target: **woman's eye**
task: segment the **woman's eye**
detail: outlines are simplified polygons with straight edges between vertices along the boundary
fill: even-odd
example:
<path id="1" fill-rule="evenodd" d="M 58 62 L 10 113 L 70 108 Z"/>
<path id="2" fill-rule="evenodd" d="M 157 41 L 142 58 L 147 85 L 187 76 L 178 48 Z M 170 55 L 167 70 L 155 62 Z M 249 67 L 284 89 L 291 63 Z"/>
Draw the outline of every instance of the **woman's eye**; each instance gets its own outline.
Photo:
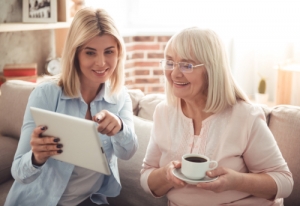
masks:
<path id="1" fill-rule="evenodd" d="M 86 54 L 92 56 L 90 55 L 94 55 L 94 52 L 92 52 L 88 51 L 87 53 L 86 51 Z"/>
<path id="2" fill-rule="evenodd" d="M 171 61 L 166 61 L 166 65 L 169 66 L 173 66 L 174 63 Z"/>
<path id="3" fill-rule="evenodd" d="M 114 52 L 112 50 L 108 50 L 104 52 L 107 54 L 112 54 Z"/>
<path id="4" fill-rule="evenodd" d="M 191 65 L 192 64 L 185 64 L 187 63 L 181 65 L 182 68 L 187 70 L 192 68 Z"/>

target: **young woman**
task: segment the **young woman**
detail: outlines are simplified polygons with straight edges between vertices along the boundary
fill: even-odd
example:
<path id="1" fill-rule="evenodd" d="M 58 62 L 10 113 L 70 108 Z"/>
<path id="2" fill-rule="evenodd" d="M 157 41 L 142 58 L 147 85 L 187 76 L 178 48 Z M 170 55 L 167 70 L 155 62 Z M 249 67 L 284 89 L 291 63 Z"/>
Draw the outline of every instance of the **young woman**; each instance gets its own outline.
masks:
<path id="1" fill-rule="evenodd" d="M 293 179 L 286 162 L 283 158 L 274 138 L 266 123 L 264 114 L 261 108 L 250 103 L 247 97 L 237 84 L 231 75 L 230 69 L 223 44 L 217 34 L 210 30 L 204 30 L 197 28 L 188 28 L 173 36 L 166 45 L 165 52 L 165 59 L 161 61 L 167 81 L 166 86 L 167 101 L 159 104 L 156 108 L 154 115 L 154 126 L 145 157 L 141 174 L 141 184 L 144 190 L 157 197 L 167 195 L 170 206 L 205 206 L 228 205 L 232 206 L 253 205 L 283 205 L 283 198 L 288 196 L 291 192 L 293 187 Z M 196 185 L 187 184 L 182 177 L 173 175 L 180 170 L 182 155 L 187 153 L 202 154 L 218 162 L 219 167 L 207 173 L 208 178 L 215 181 L 207 182 L 198 181 Z"/>
<path id="2" fill-rule="evenodd" d="M 38 85 L 32 92 L 29 98 L 24 118 L 20 140 L 14 159 L 12 169 L 12 174 L 15 180 L 6 200 L 5 206 L 18 205 L 27 205 L 34 206 L 47 205 L 51 206 L 66 205 L 74 206 L 79 204 L 88 198 L 97 205 L 107 203 L 106 197 L 114 197 L 119 195 L 121 188 L 117 164 L 117 157 L 126 160 L 132 157 L 138 146 L 137 139 L 134 131 L 131 99 L 123 86 L 125 50 L 123 41 L 111 17 L 102 9 L 85 8 L 77 12 L 71 25 L 62 57 L 62 74 L 50 81 L 46 81 Z M 112 175 L 109 176 L 53 159 L 51 156 L 59 155 L 63 152 L 64 144 L 58 137 L 42 136 L 47 129 L 46 125 L 35 125 L 29 109 L 32 106 L 97 122 L 98 126 L 99 138 L 102 142 Z"/>

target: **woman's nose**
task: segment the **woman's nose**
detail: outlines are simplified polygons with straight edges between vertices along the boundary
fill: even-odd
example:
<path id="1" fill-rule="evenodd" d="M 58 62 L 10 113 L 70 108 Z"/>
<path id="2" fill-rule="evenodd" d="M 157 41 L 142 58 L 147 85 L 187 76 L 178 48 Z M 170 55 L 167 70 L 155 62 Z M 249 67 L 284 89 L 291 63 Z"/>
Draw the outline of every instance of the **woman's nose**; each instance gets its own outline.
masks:
<path id="1" fill-rule="evenodd" d="M 98 57 L 97 55 L 96 64 L 97 66 L 101 67 L 105 65 L 105 60 L 104 56 L 99 55 Z"/>
<path id="2" fill-rule="evenodd" d="M 179 64 L 175 64 L 173 67 L 172 74 L 174 76 L 182 76 L 183 75 L 179 67 Z"/>

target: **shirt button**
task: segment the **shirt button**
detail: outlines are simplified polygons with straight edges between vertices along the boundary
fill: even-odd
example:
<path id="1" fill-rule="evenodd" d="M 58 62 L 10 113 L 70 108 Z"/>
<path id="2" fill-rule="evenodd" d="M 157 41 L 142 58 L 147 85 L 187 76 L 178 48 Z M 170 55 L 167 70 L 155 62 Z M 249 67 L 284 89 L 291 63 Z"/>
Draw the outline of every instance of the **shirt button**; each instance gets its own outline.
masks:
<path id="1" fill-rule="evenodd" d="M 104 141 L 104 144 L 108 143 L 106 142 L 108 141 Z"/>

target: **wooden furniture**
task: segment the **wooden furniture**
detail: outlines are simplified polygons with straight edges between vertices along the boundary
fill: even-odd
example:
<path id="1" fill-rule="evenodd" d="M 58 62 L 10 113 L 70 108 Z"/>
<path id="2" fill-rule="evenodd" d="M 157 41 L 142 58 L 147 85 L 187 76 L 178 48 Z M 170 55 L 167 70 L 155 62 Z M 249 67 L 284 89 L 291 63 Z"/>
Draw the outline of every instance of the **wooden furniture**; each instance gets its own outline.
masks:
<path id="1" fill-rule="evenodd" d="M 74 6 L 71 0 L 60 0 L 58 1 L 57 2 L 57 21 L 59 22 L 53 23 L 4 23 L 0 23 L 0 33 L 3 32 L 17 32 L 21 31 L 42 30 L 47 30 L 54 29 L 55 33 L 55 39 L 56 57 L 61 57 L 62 51 L 67 35 L 72 19 L 73 15 L 71 15 L 71 8 Z"/>
<path id="2" fill-rule="evenodd" d="M 294 65 L 290 65 L 277 69 L 277 79 L 276 100 L 276 104 L 288 104 L 293 105 L 300 106 L 300 89 L 299 91 L 300 85 L 300 65 L 292 64 Z"/>

